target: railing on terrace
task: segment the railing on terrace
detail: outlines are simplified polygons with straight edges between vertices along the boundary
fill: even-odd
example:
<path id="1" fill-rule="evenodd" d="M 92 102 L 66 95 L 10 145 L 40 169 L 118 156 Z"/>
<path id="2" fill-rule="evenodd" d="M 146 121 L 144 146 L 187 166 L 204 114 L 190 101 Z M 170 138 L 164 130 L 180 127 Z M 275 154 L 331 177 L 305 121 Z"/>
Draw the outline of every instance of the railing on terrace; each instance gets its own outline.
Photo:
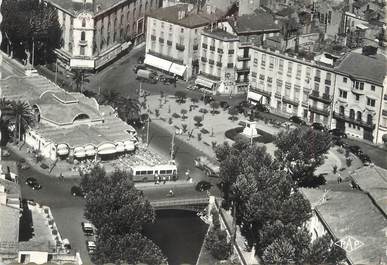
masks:
<path id="1" fill-rule="evenodd" d="M 249 91 L 251 92 L 260 94 L 266 96 L 270 97 L 271 95 L 271 91 L 264 90 L 259 88 L 254 87 L 250 87 Z"/>
<path id="2" fill-rule="evenodd" d="M 335 112 L 334 111 L 333 116 L 336 119 L 343 120 L 347 122 L 351 123 L 364 127 L 371 129 L 375 129 L 375 124 L 371 122 L 366 122 L 362 120 L 356 119 L 346 115 L 345 115 Z"/>

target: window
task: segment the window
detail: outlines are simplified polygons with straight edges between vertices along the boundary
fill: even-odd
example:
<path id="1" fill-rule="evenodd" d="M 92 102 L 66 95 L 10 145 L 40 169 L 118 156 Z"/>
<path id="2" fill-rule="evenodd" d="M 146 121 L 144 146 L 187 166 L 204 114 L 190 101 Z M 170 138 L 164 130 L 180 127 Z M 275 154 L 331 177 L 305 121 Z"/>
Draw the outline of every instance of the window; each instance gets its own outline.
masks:
<path id="1" fill-rule="evenodd" d="M 232 49 L 230 50 L 228 50 L 228 54 L 234 54 L 234 50 Z"/>
<path id="2" fill-rule="evenodd" d="M 233 68 L 234 64 L 232 63 L 228 63 L 227 66 L 227 68 Z"/>
<path id="3" fill-rule="evenodd" d="M 364 83 L 362 81 L 360 84 L 360 90 L 364 90 Z"/>
<path id="4" fill-rule="evenodd" d="M 173 29 L 173 27 L 171 23 L 169 26 L 169 31 L 172 31 Z"/>
<path id="5" fill-rule="evenodd" d="M 368 124 L 372 124 L 373 123 L 373 119 L 372 114 L 368 114 L 367 117 L 367 122 Z"/>
<path id="6" fill-rule="evenodd" d="M 85 47 L 84 46 L 80 46 L 80 55 L 83 56 L 85 55 Z"/>
<path id="7" fill-rule="evenodd" d="M 296 70 L 297 69 L 296 75 L 296 79 L 300 80 L 301 79 L 302 69 L 300 64 L 297 64 Z"/>
<path id="8" fill-rule="evenodd" d="M 360 95 L 359 94 L 355 94 L 355 98 L 357 102 L 358 101 L 360 100 Z"/>
<path id="9" fill-rule="evenodd" d="M 86 27 L 86 19 L 82 19 L 82 27 Z"/>
<path id="10" fill-rule="evenodd" d="M 251 72 L 252 76 L 253 77 L 257 77 L 257 73 L 255 72 Z"/>
<path id="11" fill-rule="evenodd" d="M 330 82 L 331 78 L 331 73 L 326 73 L 326 80 L 329 80 Z"/>
<path id="12" fill-rule="evenodd" d="M 362 113 L 359 111 L 357 111 L 357 118 L 356 116 L 357 121 L 361 121 L 362 119 Z"/>
<path id="13" fill-rule="evenodd" d="M 265 80 L 265 76 L 261 74 L 260 73 L 259 79 L 261 80 Z"/>
<path id="14" fill-rule="evenodd" d="M 308 83 L 310 82 L 311 70 L 311 68 L 309 67 L 306 68 L 305 82 Z"/>
<path id="15" fill-rule="evenodd" d="M 343 77 L 343 83 L 347 83 L 347 78 L 345 77 Z"/>
<path id="16" fill-rule="evenodd" d="M 284 65 L 284 60 L 282 59 L 279 60 L 279 65 L 278 69 L 281 73 L 283 71 Z"/>
<path id="17" fill-rule="evenodd" d="M 267 81 L 268 83 L 272 83 L 272 77 L 267 77 Z"/>
<path id="18" fill-rule="evenodd" d="M 375 107 L 375 99 L 372 99 L 367 97 L 367 105 L 370 106 Z"/>
<path id="19" fill-rule="evenodd" d="M 258 63 L 258 59 L 256 58 L 254 58 L 253 62 L 256 66 Z"/>
<path id="20" fill-rule="evenodd" d="M 293 63 L 292 62 L 288 62 L 287 75 L 290 76 L 292 75 L 292 71 Z"/>
<path id="21" fill-rule="evenodd" d="M 347 97 L 347 91 L 341 90 L 340 88 L 339 93 L 339 97 L 344 98 L 346 99 Z"/>
<path id="22" fill-rule="evenodd" d="M 265 67 L 266 63 L 266 55 L 264 54 L 262 54 L 261 65 L 263 67 Z"/>
<path id="23" fill-rule="evenodd" d="M 274 67 L 274 57 L 272 56 L 270 56 L 269 61 L 269 68 L 271 71 Z"/>
<path id="24" fill-rule="evenodd" d="M 340 106 L 339 109 L 339 113 L 340 115 L 344 115 L 345 113 L 345 111 L 344 106 Z"/>
<path id="25" fill-rule="evenodd" d="M 375 86 L 373 85 L 371 85 L 371 91 L 375 91 Z"/>
<path id="26" fill-rule="evenodd" d="M 83 30 L 81 33 L 81 41 L 85 41 L 85 33 Z"/>
<path id="27" fill-rule="evenodd" d="M 183 33 L 184 33 L 184 28 L 181 28 L 180 32 Z"/>
<path id="28" fill-rule="evenodd" d="M 325 88 L 325 94 L 328 95 L 329 95 L 330 89 L 329 85 L 328 87 L 327 85 Z"/>
<path id="29" fill-rule="evenodd" d="M 352 109 L 350 109 L 350 119 L 355 119 L 355 111 Z"/>

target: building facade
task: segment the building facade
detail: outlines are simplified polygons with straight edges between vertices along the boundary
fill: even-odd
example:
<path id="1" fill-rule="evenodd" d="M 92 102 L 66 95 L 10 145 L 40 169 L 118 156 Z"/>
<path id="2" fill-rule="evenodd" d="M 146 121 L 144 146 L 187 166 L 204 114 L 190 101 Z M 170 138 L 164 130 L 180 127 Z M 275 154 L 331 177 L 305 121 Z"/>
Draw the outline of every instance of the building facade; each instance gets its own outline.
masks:
<path id="1" fill-rule="evenodd" d="M 66 68 L 78 68 L 90 70 L 96 70 L 102 67 L 122 53 L 128 50 L 131 44 L 136 44 L 144 40 L 145 24 L 145 15 L 150 11 L 160 7 L 161 0 L 137 0 L 133 1 L 125 0 L 104 1 L 100 0 L 45 0 L 48 4 L 53 6 L 57 10 L 59 23 L 62 29 L 63 46 L 57 50 L 58 59 Z"/>
<path id="2" fill-rule="evenodd" d="M 387 108 L 386 83 L 385 78 L 387 67 L 385 57 L 375 54 L 371 55 L 367 55 L 359 53 L 349 53 L 337 67 L 335 99 L 333 108 L 334 112 L 332 123 L 332 127 L 341 129 L 351 136 L 377 143 L 383 143 L 383 136 L 387 131 Z"/>
<path id="3" fill-rule="evenodd" d="M 277 50 L 266 49 L 262 47 L 250 46 L 241 46 L 242 53 L 245 54 L 244 58 L 248 58 L 245 69 L 248 69 L 248 78 L 249 88 L 247 96 L 248 100 L 254 103 L 258 102 L 270 106 L 273 112 L 289 117 L 295 115 L 301 117 L 308 123 L 319 122 L 329 127 L 332 115 L 331 107 L 334 94 L 334 88 L 335 74 L 333 68 L 313 60 L 308 60 L 286 53 L 282 53 Z"/>
<path id="4" fill-rule="evenodd" d="M 223 13 L 215 8 L 210 6 L 206 6 L 201 9 L 189 4 L 179 4 L 157 10 L 149 14 L 147 21 L 146 51 L 145 64 L 149 65 L 171 74 L 179 76 L 183 79 L 187 80 L 196 75 L 199 71 L 199 56 L 201 32 L 213 22 L 220 18 Z"/>

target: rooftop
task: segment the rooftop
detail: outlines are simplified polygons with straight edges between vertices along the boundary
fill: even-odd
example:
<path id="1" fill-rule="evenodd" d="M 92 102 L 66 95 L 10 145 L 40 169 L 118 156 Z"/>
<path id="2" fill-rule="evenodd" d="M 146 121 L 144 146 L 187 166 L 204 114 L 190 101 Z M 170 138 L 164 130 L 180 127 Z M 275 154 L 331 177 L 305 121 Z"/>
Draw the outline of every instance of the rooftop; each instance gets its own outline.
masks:
<path id="1" fill-rule="evenodd" d="M 227 41 L 232 40 L 238 40 L 238 36 L 235 35 L 228 32 L 224 30 L 219 28 L 216 28 L 212 30 L 208 29 L 205 30 L 201 33 L 204 35 L 212 37 L 216 39 L 219 39 Z"/>
<path id="2" fill-rule="evenodd" d="M 386 58 L 382 55 L 378 54 L 374 55 L 369 55 L 367 56 L 359 53 L 349 52 L 344 58 L 341 62 L 336 69 L 340 72 L 354 78 L 362 79 L 367 81 L 374 82 L 382 85 L 387 71 L 387 63 Z"/>
<path id="3" fill-rule="evenodd" d="M 379 264 L 380 260 L 385 258 L 385 234 L 387 227 L 387 221 L 379 210 L 372 202 L 367 195 L 362 192 L 356 191 L 329 191 L 326 195 L 323 201 L 324 190 L 318 189 L 302 189 L 302 192 L 312 205 L 319 215 L 319 216 L 333 234 L 334 239 L 342 239 L 347 236 L 350 236 L 365 244 L 363 246 L 351 252 L 347 252 L 347 257 L 351 260 L 353 264 L 360 264 L 375 265 Z"/>
<path id="4" fill-rule="evenodd" d="M 380 167 L 375 166 L 369 167 L 363 167 L 355 171 L 351 176 L 354 180 L 360 187 L 364 191 L 369 193 L 369 194 L 382 211 L 387 215 L 387 170 Z"/>
<path id="5" fill-rule="evenodd" d="M 17 243 L 19 240 L 19 218 L 20 210 L 9 206 L 0 204 L 0 224 L 1 222 L 0 229 L 0 253 L 7 251 L 12 251 L 12 250 L 17 252 Z"/>
<path id="6" fill-rule="evenodd" d="M 106 11 L 123 2 L 125 2 L 128 0 L 93 0 L 94 3 L 86 3 L 85 5 L 80 1 L 81 2 L 76 2 L 72 0 L 45 0 L 45 1 L 53 4 L 73 15 L 75 15 L 81 11 L 84 10 L 91 12 L 93 14 L 97 14 L 102 13 Z"/>
<path id="7" fill-rule="evenodd" d="M 237 18 L 234 24 L 231 20 L 230 24 L 234 27 L 234 30 L 239 34 L 252 34 L 263 31 L 279 31 L 279 25 L 275 22 L 273 17 L 271 14 L 258 10 L 256 10 L 254 14 L 243 15 Z"/>
<path id="8" fill-rule="evenodd" d="M 150 13 L 149 16 L 160 20 L 174 24 L 180 25 L 189 28 L 194 28 L 201 27 L 207 25 L 211 22 L 216 22 L 215 21 L 220 19 L 224 16 L 224 12 L 216 8 L 213 8 L 213 12 L 207 12 L 206 6 L 198 12 L 197 11 L 196 7 L 190 8 L 193 5 L 185 4 L 179 4 L 173 6 L 162 8 L 157 9 Z"/>

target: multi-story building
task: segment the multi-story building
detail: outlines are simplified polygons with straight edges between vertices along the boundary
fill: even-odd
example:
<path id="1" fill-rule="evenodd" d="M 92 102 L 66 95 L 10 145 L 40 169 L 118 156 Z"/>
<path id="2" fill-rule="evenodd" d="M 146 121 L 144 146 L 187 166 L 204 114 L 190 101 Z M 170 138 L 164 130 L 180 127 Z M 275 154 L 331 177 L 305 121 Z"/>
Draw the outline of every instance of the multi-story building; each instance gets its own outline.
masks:
<path id="1" fill-rule="evenodd" d="M 331 105 L 333 100 L 335 75 L 333 65 L 329 65 L 325 57 L 322 58 L 324 62 L 312 60 L 282 52 L 252 45 L 242 45 L 241 49 L 248 59 L 249 76 L 249 90 L 247 96 L 248 100 L 254 103 L 258 102 L 269 105 L 272 111 L 282 115 L 289 116 L 296 115 L 301 117 L 306 121 L 311 123 L 316 122 L 320 122 L 329 127 L 331 116 Z"/>
<path id="2" fill-rule="evenodd" d="M 57 10 L 58 18 L 62 31 L 63 46 L 57 50 L 58 59 L 64 66 L 72 68 L 80 68 L 90 70 L 96 70 L 103 66 L 115 58 L 123 52 L 127 51 L 130 45 L 143 41 L 145 28 L 144 15 L 152 10 L 160 7 L 161 0 L 114 0 L 110 1 L 96 0 L 43 0 Z"/>
<path id="3" fill-rule="evenodd" d="M 230 94 L 235 94 L 240 93 L 235 85 L 236 77 L 236 73 L 235 68 L 237 60 L 237 52 L 239 44 L 239 40 L 238 36 L 227 31 L 226 29 L 216 28 L 217 29 L 203 31 L 201 38 L 200 61 L 200 72 L 195 81 L 198 86 L 202 87 L 212 93 Z"/>
<path id="4" fill-rule="evenodd" d="M 147 19 L 146 54 L 145 59 L 146 64 L 188 80 L 199 72 L 199 58 L 200 34 L 206 27 L 220 19 L 224 13 L 214 7 L 206 5 L 202 8 L 196 7 L 190 4 L 178 4 L 169 7 L 161 8 L 150 13 Z"/>
<path id="5" fill-rule="evenodd" d="M 335 101 L 333 107 L 334 111 L 332 127 L 341 129 L 351 136 L 377 143 L 382 143 L 383 135 L 387 133 L 387 109 L 386 80 L 387 62 L 384 56 L 372 53 L 366 56 L 366 49 L 363 49 L 363 54 L 354 52 L 347 54 L 336 68 L 336 81 Z"/>

